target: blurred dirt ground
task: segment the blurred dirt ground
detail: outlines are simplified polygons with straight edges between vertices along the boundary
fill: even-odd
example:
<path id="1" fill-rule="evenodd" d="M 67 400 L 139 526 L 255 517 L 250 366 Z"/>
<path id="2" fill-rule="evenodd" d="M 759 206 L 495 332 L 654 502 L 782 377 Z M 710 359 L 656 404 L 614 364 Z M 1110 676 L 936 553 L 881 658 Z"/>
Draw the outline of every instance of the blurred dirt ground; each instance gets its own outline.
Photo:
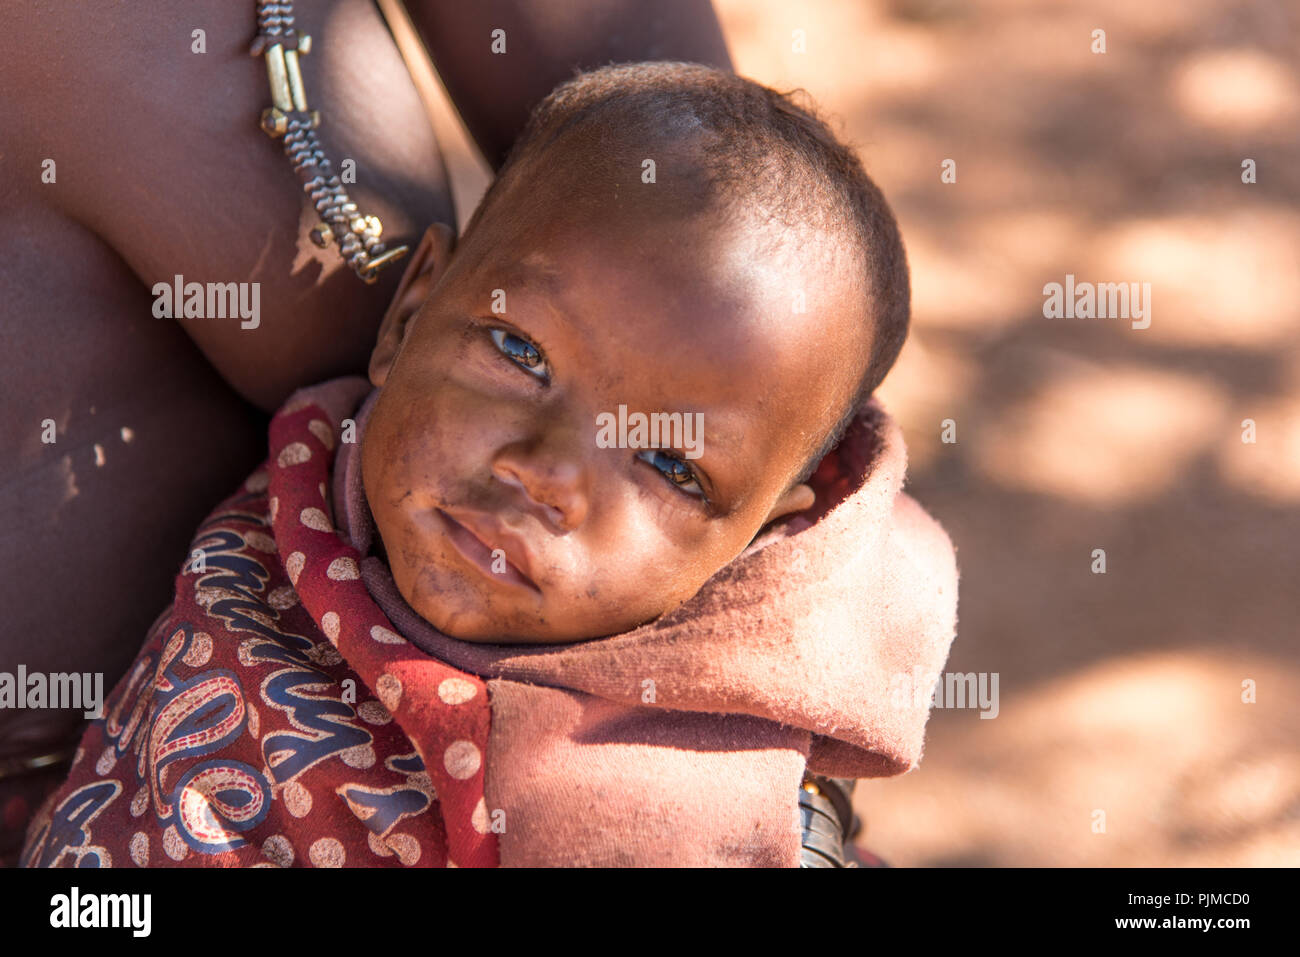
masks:
<path id="1" fill-rule="evenodd" d="M 880 396 L 903 424 L 911 455 L 909 489 L 950 531 L 962 573 L 958 632 L 948 670 L 1000 673 L 1000 715 L 983 721 L 974 710 L 934 710 L 922 766 L 904 778 L 860 783 L 856 805 L 868 824 L 861 842 L 897 865 L 1300 865 L 1300 581 L 1300 5 L 1284 2 L 862 2 L 858 0 L 721 0 L 718 7 L 738 71 L 779 88 L 804 87 L 857 146 L 899 215 L 913 270 L 915 331 Z M 1123 320 L 1044 319 L 1042 286 L 1070 273 L 1080 280 L 1151 282 L 1152 326 L 1139 331 Z M 1092 549 L 1106 549 L 1107 574 L 1092 574 Z M 957 443 L 940 443 L 940 421 L 955 420 Z M 942 160 L 956 160 L 957 183 L 940 183 Z M 1258 183 L 1243 185 L 1241 162 L 1255 159 Z M 1242 420 L 1256 420 L 1257 443 L 1242 444 Z M 1105 29 L 1106 54 L 1091 53 L 1093 29 Z M 805 30 L 807 53 L 792 52 L 794 30 Z M 1242 703 L 1244 680 L 1255 681 L 1257 703 Z M 1105 811 L 1105 833 L 1094 833 L 1094 811 Z"/>
<path id="2" fill-rule="evenodd" d="M 951 533 L 962 574 L 958 632 L 948 670 L 999 673 L 1000 713 L 991 721 L 972 710 L 934 710 L 921 767 L 905 777 L 860 783 L 856 803 L 868 826 L 860 841 L 896 865 L 1300 865 L 1300 662 L 1297 655 L 1300 543 L 1300 6 L 1286 0 L 1079 0 L 716 0 L 737 71 L 780 89 L 805 88 L 861 154 L 898 214 L 912 265 L 915 321 L 908 347 L 879 394 L 904 427 L 911 458 L 909 490 Z M 1070 273 L 1080 281 L 1151 282 L 1152 326 L 1139 331 L 1122 320 L 1044 319 L 1042 287 Z M 450 150 L 462 173 L 461 204 L 474 202 L 473 164 Z M 957 443 L 940 443 L 941 420 L 955 420 Z M 1107 574 L 1092 574 L 1093 549 L 1106 549 Z M 1242 184 L 1243 159 L 1256 160 L 1258 183 Z M 957 183 L 940 183 L 943 160 L 956 161 Z M 1242 443 L 1242 420 L 1256 422 L 1257 442 Z M 1105 30 L 1106 53 L 1091 53 L 1093 30 Z M 1254 681 L 1257 702 L 1242 702 L 1244 681 Z"/>

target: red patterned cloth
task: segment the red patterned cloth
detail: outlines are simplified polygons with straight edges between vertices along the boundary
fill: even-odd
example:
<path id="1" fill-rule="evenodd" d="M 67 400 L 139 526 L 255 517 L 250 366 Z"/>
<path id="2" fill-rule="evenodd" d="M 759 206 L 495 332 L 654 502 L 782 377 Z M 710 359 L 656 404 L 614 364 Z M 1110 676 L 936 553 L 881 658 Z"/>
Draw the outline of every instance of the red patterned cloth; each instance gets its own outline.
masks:
<path id="1" fill-rule="evenodd" d="M 177 584 L 174 605 L 158 620 L 135 663 L 83 737 L 69 778 L 35 815 L 22 857 L 24 866 L 497 866 L 500 856 L 483 797 L 490 714 L 487 686 L 481 679 L 419 651 L 398 634 L 359 580 L 358 554 L 336 533 L 328 493 L 338 432 L 320 406 L 291 404 L 272 420 L 269 461 L 202 523 Z"/>

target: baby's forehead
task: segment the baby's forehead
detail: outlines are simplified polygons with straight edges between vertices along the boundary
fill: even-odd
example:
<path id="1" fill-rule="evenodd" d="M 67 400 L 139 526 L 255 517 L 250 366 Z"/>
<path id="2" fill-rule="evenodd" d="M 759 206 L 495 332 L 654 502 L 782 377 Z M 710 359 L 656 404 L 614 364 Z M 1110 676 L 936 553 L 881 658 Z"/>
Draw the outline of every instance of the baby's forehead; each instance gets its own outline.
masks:
<path id="1" fill-rule="evenodd" d="M 797 313 L 810 298 L 861 294 L 861 289 L 844 289 L 842 279 L 857 272 L 842 244 L 824 230 L 773 219 L 767 209 L 742 202 L 701 204 L 698 190 L 675 180 L 653 184 L 621 181 L 607 173 L 587 180 L 575 175 L 560 189 L 554 181 L 518 180 L 471 239 L 477 249 L 471 259 L 494 274 L 549 289 L 588 275 L 635 271 L 660 284 L 667 293 L 748 301 L 758 311 L 781 307 Z"/>
<path id="2" fill-rule="evenodd" d="M 828 277 L 797 256 L 759 253 L 754 235 L 702 217 L 685 220 L 664 217 L 650 219 L 595 214 L 554 221 L 540 229 L 519 231 L 501 241 L 481 262 L 473 284 L 518 294 L 529 302 L 564 311 L 573 321 L 589 320 L 596 329 L 624 339 L 658 330 L 703 343 L 713 337 L 753 339 L 763 330 L 781 333 L 784 341 L 799 327 L 808 302 L 827 309 Z"/>
<path id="3" fill-rule="evenodd" d="M 845 244 L 818 227 L 774 218 L 756 203 L 709 201 L 691 157 L 660 152 L 654 182 L 644 182 L 636 153 L 604 158 L 591 169 L 583 161 L 585 146 L 575 141 L 561 147 L 562 164 L 526 162 L 479 229 L 471 230 L 472 285 L 481 291 L 501 290 L 507 308 L 542 305 L 584 328 L 603 353 L 623 362 L 658 362 L 681 374 L 712 369 L 715 376 L 734 376 L 736 367 L 797 368 L 804 375 L 826 375 L 857 351 L 845 346 L 861 325 L 864 301 L 861 272 Z"/>
<path id="4" fill-rule="evenodd" d="M 714 409 L 712 434 L 720 437 L 730 424 L 739 433 L 792 428 L 789 418 L 767 414 L 773 405 L 786 406 L 801 423 L 829 400 L 818 396 L 823 389 L 835 393 L 844 367 L 854 361 L 844 321 L 852 311 L 825 268 L 810 269 L 796 250 L 775 254 L 749 231 L 720 228 L 706 219 L 685 223 L 663 218 L 623 224 L 608 218 L 571 217 L 563 227 L 553 224 L 535 234 L 517 233 L 484 258 L 473 283 L 482 308 L 491 308 L 494 291 L 509 321 L 538 338 L 540 346 L 559 348 L 574 359 L 565 374 L 608 386 L 603 391 L 611 401 L 624 392 L 628 400 Z"/>

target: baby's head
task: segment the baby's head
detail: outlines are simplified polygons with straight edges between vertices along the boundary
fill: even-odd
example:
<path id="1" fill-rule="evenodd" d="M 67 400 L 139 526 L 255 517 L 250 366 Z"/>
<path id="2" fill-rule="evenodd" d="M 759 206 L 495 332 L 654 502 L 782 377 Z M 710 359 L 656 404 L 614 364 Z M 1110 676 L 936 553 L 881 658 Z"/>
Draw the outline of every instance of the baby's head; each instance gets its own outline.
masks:
<path id="1" fill-rule="evenodd" d="M 446 228 L 430 230 L 415 253 L 383 325 L 370 374 L 381 391 L 362 442 L 363 483 L 397 586 L 412 608 L 445 633 L 465 640 L 528 643 L 574 641 L 626 631 L 680 605 L 741 553 L 767 523 L 810 507 L 815 497 L 806 480 L 893 363 L 907 334 L 909 275 L 896 224 L 883 198 L 855 157 L 809 111 L 754 82 L 693 64 L 655 63 L 604 68 L 563 84 L 539 106 L 452 255 Z M 698 436 L 661 434 L 655 449 L 632 427 L 622 447 L 610 442 L 621 405 L 633 427 L 639 414 L 672 413 L 703 428 L 698 448 L 682 444 Z"/>

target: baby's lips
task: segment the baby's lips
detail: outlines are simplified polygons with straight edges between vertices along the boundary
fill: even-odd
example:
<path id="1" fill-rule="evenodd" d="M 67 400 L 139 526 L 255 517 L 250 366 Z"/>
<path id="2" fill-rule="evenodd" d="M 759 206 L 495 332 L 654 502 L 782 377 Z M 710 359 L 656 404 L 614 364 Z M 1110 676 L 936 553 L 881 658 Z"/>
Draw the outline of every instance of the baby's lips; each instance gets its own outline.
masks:
<path id="1" fill-rule="evenodd" d="M 499 549 L 504 555 L 507 562 L 530 584 L 540 591 L 532 575 L 533 562 L 527 544 L 490 513 L 474 512 L 444 512 L 447 516 L 462 526 L 491 552 Z"/>

